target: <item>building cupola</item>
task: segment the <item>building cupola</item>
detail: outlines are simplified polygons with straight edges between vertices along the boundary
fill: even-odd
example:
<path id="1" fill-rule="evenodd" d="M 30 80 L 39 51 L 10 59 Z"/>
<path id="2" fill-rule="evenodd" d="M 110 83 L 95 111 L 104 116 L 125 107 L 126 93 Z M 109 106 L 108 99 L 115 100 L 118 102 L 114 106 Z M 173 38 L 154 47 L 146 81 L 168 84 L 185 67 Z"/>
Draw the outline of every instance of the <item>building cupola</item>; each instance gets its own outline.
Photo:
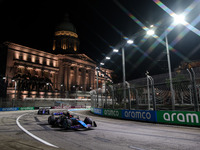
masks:
<path id="1" fill-rule="evenodd" d="M 69 19 L 69 15 L 67 14 L 66 13 L 63 20 L 56 28 L 55 35 L 53 43 L 53 49 L 54 53 L 59 54 L 63 54 L 78 53 L 79 45 L 79 41 L 75 26 L 71 23 Z"/>

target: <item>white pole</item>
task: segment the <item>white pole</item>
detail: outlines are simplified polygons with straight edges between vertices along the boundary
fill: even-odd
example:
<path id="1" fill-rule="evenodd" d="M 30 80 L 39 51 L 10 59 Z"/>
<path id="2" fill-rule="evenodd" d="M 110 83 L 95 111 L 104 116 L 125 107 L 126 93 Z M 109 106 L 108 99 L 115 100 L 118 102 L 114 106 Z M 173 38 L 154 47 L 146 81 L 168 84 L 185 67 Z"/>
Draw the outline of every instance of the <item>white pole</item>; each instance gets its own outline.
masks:
<path id="1" fill-rule="evenodd" d="M 170 57 L 169 53 L 168 42 L 167 35 L 165 36 L 166 44 L 167 55 L 168 65 L 169 74 L 170 86 L 171 95 L 172 103 L 172 110 L 176 109 L 175 108 L 175 97 L 173 88 L 172 79 L 171 68 Z"/>
<path id="2" fill-rule="evenodd" d="M 149 79 L 147 74 L 147 92 L 148 104 L 148 110 L 150 110 L 150 97 L 149 84 Z"/>
<path id="3" fill-rule="evenodd" d="M 13 105 L 13 107 L 15 107 L 16 95 L 17 82 L 15 80 L 15 97 Z"/>
<path id="4" fill-rule="evenodd" d="M 123 74 L 123 88 L 124 102 L 126 108 L 126 88 L 125 90 L 126 86 L 126 82 L 125 84 L 126 79 L 125 72 L 125 60 L 124 47 L 122 47 L 122 60 Z"/>

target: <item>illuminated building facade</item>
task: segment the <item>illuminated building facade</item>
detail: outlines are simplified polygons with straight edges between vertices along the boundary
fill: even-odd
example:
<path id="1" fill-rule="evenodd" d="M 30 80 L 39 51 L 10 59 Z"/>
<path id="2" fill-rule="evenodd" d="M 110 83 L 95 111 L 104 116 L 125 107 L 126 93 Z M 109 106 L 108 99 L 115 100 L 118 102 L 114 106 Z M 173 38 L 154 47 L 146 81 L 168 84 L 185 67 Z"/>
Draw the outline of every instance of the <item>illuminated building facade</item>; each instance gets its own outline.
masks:
<path id="1" fill-rule="evenodd" d="M 5 61 L 6 66 L 1 72 L 1 76 L 3 76 L 5 81 L 7 84 L 7 96 L 11 99 L 24 99 L 28 97 L 31 98 L 56 98 L 79 97 L 87 97 L 90 95 L 85 91 L 90 91 L 91 89 L 95 89 L 97 84 L 96 76 L 97 74 L 95 69 L 97 63 L 84 54 L 79 54 L 79 40 L 76 31 L 75 27 L 71 24 L 67 17 L 64 22 L 60 24 L 56 30 L 54 39 L 53 44 L 53 49 L 52 53 L 49 53 L 17 44 L 9 42 L 5 42 L 1 47 L 1 52 L 6 52 Z M 98 78 L 99 87 L 101 87 L 105 80 L 104 74 L 100 74 Z M 111 76 L 112 70 L 102 68 L 103 72 L 105 72 L 110 78 Z"/>

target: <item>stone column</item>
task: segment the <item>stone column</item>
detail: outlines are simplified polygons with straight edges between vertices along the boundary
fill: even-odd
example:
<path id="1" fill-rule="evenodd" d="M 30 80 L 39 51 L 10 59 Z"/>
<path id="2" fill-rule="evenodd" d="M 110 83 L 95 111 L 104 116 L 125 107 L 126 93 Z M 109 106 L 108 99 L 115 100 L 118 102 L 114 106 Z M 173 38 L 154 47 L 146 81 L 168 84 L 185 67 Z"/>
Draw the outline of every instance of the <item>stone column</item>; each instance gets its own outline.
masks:
<path id="1" fill-rule="evenodd" d="M 58 79 L 58 88 L 60 91 L 61 84 L 63 84 L 64 73 L 64 69 L 62 60 L 59 60 L 58 62 L 59 66 Z"/>
<path id="2" fill-rule="evenodd" d="M 82 79 L 83 83 L 82 81 L 83 85 L 83 89 L 85 92 L 86 88 L 86 69 L 84 68 L 82 68 Z"/>
<path id="3" fill-rule="evenodd" d="M 88 84 L 89 88 L 92 87 L 92 73 L 91 69 L 89 71 L 88 69 L 88 74 L 89 86 Z"/>
<path id="4" fill-rule="evenodd" d="M 67 80 L 67 89 L 69 92 L 70 88 L 69 82 L 70 78 L 70 69 L 71 71 L 70 66 L 68 63 L 66 67 L 67 71 L 67 77 L 69 77 L 65 80 Z"/>
<path id="5" fill-rule="evenodd" d="M 52 81 L 53 87 L 52 88 L 54 92 L 55 89 L 55 72 L 52 72 Z"/>
<path id="6" fill-rule="evenodd" d="M 64 66 L 65 69 L 63 70 L 65 71 L 64 74 L 64 85 L 66 90 L 68 90 L 68 80 L 69 76 L 68 71 L 69 73 L 68 66 L 66 63 Z"/>
<path id="7" fill-rule="evenodd" d="M 58 89 L 58 85 L 59 87 L 58 82 L 58 72 L 56 72 L 54 76 L 54 79 L 55 89 Z"/>
<path id="8" fill-rule="evenodd" d="M 79 68 L 80 67 L 76 66 L 74 68 L 74 77 L 73 84 L 76 85 L 77 85 L 78 78 Z"/>
<path id="9" fill-rule="evenodd" d="M 90 78 L 91 82 L 91 86 L 94 90 L 95 86 L 95 82 L 96 84 L 95 79 L 95 71 L 94 70 L 90 70 L 91 76 L 91 80 Z"/>

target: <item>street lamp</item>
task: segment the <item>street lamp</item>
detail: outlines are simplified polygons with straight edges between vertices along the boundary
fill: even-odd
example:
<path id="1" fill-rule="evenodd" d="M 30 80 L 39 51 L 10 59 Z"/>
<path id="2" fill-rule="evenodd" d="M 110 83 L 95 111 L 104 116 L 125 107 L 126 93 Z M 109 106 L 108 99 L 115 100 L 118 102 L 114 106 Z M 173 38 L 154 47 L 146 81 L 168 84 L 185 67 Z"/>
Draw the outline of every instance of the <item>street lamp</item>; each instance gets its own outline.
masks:
<path id="1" fill-rule="evenodd" d="M 175 14 L 173 16 L 174 20 L 174 23 L 177 24 L 184 24 L 185 22 L 185 16 L 182 14 L 179 15 Z"/>
<path id="2" fill-rule="evenodd" d="M 98 106 L 98 73 L 99 67 L 97 67 L 95 68 L 97 73 L 96 77 L 97 79 L 97 108 Z"/>
<path id="3" fill-rule="evenodd" d="M 60 98 L 64 97 L 62 96 L 63 94 L 62 90 L 63 92 L 63 86 L 65 85 L 61 84 L 60 87 Z"/>
<path id="4" fill-rule="evenodd" d="M 166 34 L 165 36 L 165 42 L 166 46 L 167 56 L 168 68 L 169 74 L 170 88 L 171 93 L 172 105 L 172 110 L 176 109 L 175 108 L 175 96 L 173 88 L 172 77 L 171 69 L 171 65 L 169 52 L 168 39 Z M 155 31 L 153 29 L 149 29 L 147 32 L 148 35 L 154 35 Z"/>
<path id="5" fill-rule="evenodd" d="M 124 46 L 122 46 L 122 60 L 123 74 L 123 90 L 124 102 L 126 99 L 126 88 L 125 90 L 126 84 L 126 80 L 125 67 L 125 57 L 124 50 Z M 128 41 L 127 39 L 127 44 L 133 44 L 134 41 L 129 39 Z"/>
<path id="6" fill-rule="evenodd" d="M 119 50 L 117 49 L 112 49 L 114 50 L 112 51 L 117 53 Z"/>
<path id="7" fill-rule="evenodd" d="M 170 60 L 169 47 L 168 41 L 167 34 L 165 36 L 165 40 L 167 55 L 168 69 L 169 73 L 170 89 L 171 93 L 172 105 L 172 110 L 176 109 L 175 108 L 175 95 L 173 87 L 172 79 L 171 64 Z M 184 24 L 185 22 L 185 16 L 183 15 L 179 15 L 175 14 L 173 15 L 174 19 L 174 24 Z M 154 33 L 155 32 L 151 29 L 150 28 L 147 32 L 148 35 L 153 35 Z M 153 31 L 150 31 L 151 30 Z"/>
<path id="8" fill-rule="evenodd" d="M 134 41 L 129 39 L 130 40 L 127 40 L 128 45 L 129 44 L 133 44 Z"/>
<path id="9" fill-rule="evenodd" d="M 17 84 L 16 80 L 12 80 L 14 83 L 15 81 L 15 97 L 14 102 L 16 101 L 16 92 Z M 13 108 L 14 106 L 14 105 L 13 103 Z"/>
<path id="10" fill-rule="evenodd" d="M 155 31 L 152 29 L 150 29 L 146 32 L 148 33 L 146 34 L 151 36 L 155 34 Z"/>
<path id="11" fill-rule="evenodd" d="M 175 95 L 173 87 L 172 79 L 171 66 L 170 57 L 169 52 L 168 41 L 167 34 L 165 37 L 166 48 L 167 54 L 168 68 L 169 73 L 170 87 L 172 102 L 172 110 L 176 109 L 175 108 Z"/>

